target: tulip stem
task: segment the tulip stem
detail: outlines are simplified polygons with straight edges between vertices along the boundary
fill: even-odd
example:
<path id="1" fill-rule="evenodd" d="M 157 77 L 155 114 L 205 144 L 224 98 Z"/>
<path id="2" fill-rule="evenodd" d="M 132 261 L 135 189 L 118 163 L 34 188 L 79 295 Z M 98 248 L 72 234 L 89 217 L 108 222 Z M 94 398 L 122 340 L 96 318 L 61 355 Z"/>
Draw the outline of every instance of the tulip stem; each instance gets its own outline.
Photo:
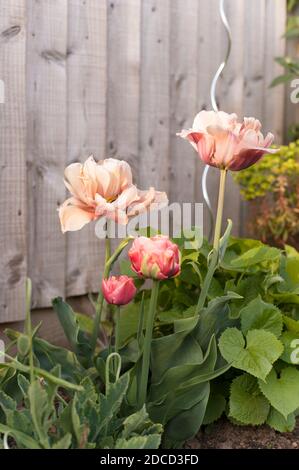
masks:
<path id="1" fill-rule="evenodd" d="M 120 331 L 119 327 L 120 317 L 120 306 L 116 306 L 115 319 L 115 352 L 117 353 L 119 352 L 120 344 Z"/>
<path id="2" fill-rule="evenodd" d="M 150 357 L 152 337 L 156 310 L 158 297 L 159 287 L 159 280 L 153 280 L 153 283 L 149 308 L 148 314 L 146 322 L 146 330 L 145 334 L 143 351 L 142 362 L 142 366 L 140 384 L 138 400 L 139 400 L 139 408 L 142 408 L 146 401 L 147 393 L 148 381 L 150 365 Z"/>
<path id="3" fill-rule="evenodd" d="M 225 187 L 227 171 L 228 170 L 222 169 L 220 175 L 219 193 L 218 200 L 217 212 L 215 228 L 212 255 L 210 263 L 208 266 L 208 270 L 205 278 L 203 284 L 196 309 L 196 314 L 199 315 L 200 311 L 204 307 L 206 300 L 213 276 L 218 265 L 219 259 L 219 252 L 221 233 L 223 214 L 225 191 Z"/>
<path id="4" fill-rule="evenodd" d="M 104 299 L 101 287 L 98 296 L 96 303 L 93 330 L 91 340 L 91 355 L 93 356 L 95 352 L 101 321 L 102 311 L 103 309 Z M 113 265 L 122 252 L 124 248 L 128 245 L 132 237 L 128 237 L 121 242 L 112 255 L 108 258 L 106 257 L 110 254 L 108 248 L 108 243 L 106 238 L 105 262 L 105 266 L 103 276 L 104 279 L 108 278 Z"/>

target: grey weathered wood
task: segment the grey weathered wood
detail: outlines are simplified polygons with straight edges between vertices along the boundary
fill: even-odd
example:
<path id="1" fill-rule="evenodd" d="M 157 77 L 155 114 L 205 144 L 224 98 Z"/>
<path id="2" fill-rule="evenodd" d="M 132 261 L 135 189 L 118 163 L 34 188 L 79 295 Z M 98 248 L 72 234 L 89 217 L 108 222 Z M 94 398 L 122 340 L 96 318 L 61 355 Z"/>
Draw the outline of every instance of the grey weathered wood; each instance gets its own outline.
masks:
<path id="1" fill-rule="evenodd" d="M 140 89 L 141 31 L 141 0 L 112 0 L 108 5 L 108 85 L 107 89 L 108 93 L 107 149 L 108 156 L 113 156 L 128 161 L 132 168 L 134 176 L 138 176 L 138 167 L 140 162 L 138 154 Z"/>
<path id="2" fill-rule="evenodd" d="M 26 149 L 26 114 L 25 71 L 26 25 L 25 0 L 16 0 L 12 2 L 1 2 L 0 29 L 0 77 L 5 85 L 5 102 L 0 104 L 0 235 L 0 322 L 13 321 L 24 318 L 25 310 L 25 284 L 27 253 L 26 246 L 26 165 L 25 161 Z"/>
<path id="3" fill-rule="evenodd" d="M 0 321 L 16 320 L 24 316 L 24 284 L 26 273 L 26 256 L 28 260 L 27 272 L 33 281 L 34 305 L 47 306 L 55 295 L 77 295 L 97 290 L 103 261 L 103 246 L 95 236 L 93 223 L 76 233 L 61 235 L 56 207 L 67 197 L 63 182 L 64 166 L 73 161 L 83 161 L 92 152 L 97 160 L 110 156 L 126 160 L 131 164 L 137 185 L 146 188 L 152 184 L 159 189 L 167 190 L 171 201 L 202 201 L 201 177 L 204 166 L 189 145 L 174 134 L 182 128 L 191 126 L 195 114 L 202 109 L 210 109 L 210 86 L 212 78 L 225 54 L 226 40 L 218 9 L 219 0 L 9 0 L 0 0 L 0 79 L 4 79 L 6 87 L 6 104 L 0 104 L 1 187 L 1 230 Z M 218 105 L 225 111 L 260 118 L 266 131 L 273 130 L 279 143 L 284 127 L 284 90 L 282 86 L 271 90 L 267 87 L 280 70 L 273 58 L 284 54 L 285 42 L 282 38 L 285 26 L 286 0 L 226 0 L 225 5 L 233 33 L 233 46 L 230 61 L 217 90 Z M 243 225 L 238 190 L 230 180 L 227 187 L 225 217 L 233 217 L 236 233 L 240 233 Z M 219 171 L 212 169 L 208 180 L 209 192 L 215 209 L 218 190 Z M 298 106 L 286 102 L 285 106 L 289 115 L 296 119 Z M 207 233 L 208 219 L 206 210 L 204 222 Z M 28 26 L 26 48 L 25 19 Z M 25 149 L 25 132 L 29 138 Z M 26 191 L 26 162 L 27 166 L 27 196 Z"/>
<path id="4" fill-rule="evenodd" d="M 171 116 L 170 152 L 169 193 L 171 201 L 183 202 L 194 201 L 195 197 L 195 184 L 200 185 L 195 176 L 195 168 L 197 156 L 192 147 L 176 135 L 181 129 L 191 127 L 192 119 L 197 112 L 197 96 L 199 61 L 198 56 L 199 36 L 198 38 L 199 5 L 198 0 L 190 0 L 183 2 L 179 0 L 173 0 L 171 4 L 170 62 L 170 108 Z"/>
<path id="5" fill-rule="evenodd" d="M 283 35 L 285 31 L 286 19 L 286 0 L 276 0 L 274 9 L 272 0 L 266 0 L 265 23 L 264 22 L 265 37 L 264 72 L 263 117 L 263 121 L 265 129 L 272 132 L 275 136 L 276 143 L 281 143 L 283 139 L 284 111 L 284 97 L 282 91 L 279 87 L 269 88 L 272 80 L 283 72 L 283 68 L 274 61 L 275 57 L 284 56 L 286 45 L 285 39 Z"/>
<path id="6" fill-rule="evenodd" d="M 107 11 L 106 2 L 95 0 L 84 2 L 77 0 L 70 0 L 68 11 L 68 55 L 67 64 L 68 86 L 67 112 L 68 120 L 68 163 L 85 160 L 92 153 L 96 160 L 104 159 L 106 152 L 106 121 L 107 55 Z M 66 286 L 66 296 L 72 296 L 95 291 L 99 288 L 101 269 L 103 262 L 103 242 L 96 238 L 94 222 L 85 227 L 80 232 L 67 233 Z"/>
<path id="7" fill-rule="evenodd" d="M 290 141 L 289 131 L 290 127 L 299 122 L 299 103 L 293 103 L 291 100 L 291 93 L 294 93 L 295 88 L 291 86 L 293 84 L 288 83 L 285 88 L 285 111 L 284 118 L 285 116 L 284 129 L 285 134 Z M 297 38 L 295 39 L 291 39 L 287 41 L 286 48 L 286 52 L 289 57 L 295 58 L 298 62 L 299 58 L 299 42 Z M 299 5 L 296 10 L 296 14 L 299 15 Z M 296 88 L 298 91 L 298 76 L 297 81 Z M 280 89 L 284 89 L 282 85 L 280 85 Z"/>
<path id="8" fill-rule="evenodd" d="M 170 30 L 170 0 L 159 1 L 153 0 L 143 0 L 141 3 L 142 7 L 141 24 L 141 74 L 140 97 L 139 142 L 139 185 L 145 188 L 152 185 L 161 190 L 168 190 L 169 182 L 168 174 L 169 160 L 169 113 L 170 109 L 169 102 L 169 79 L 170 75 L 169 62 L 170 56 L 169 52 Z"/>
<path id="9" fill-rule="evenodd" d="M 65 295 L 66 238 L 61 233 L 56 209 L 65 199 L 66 193 L 63 183 L 63 171 L 66 163 L 67 141 L 66 86 L 67 88 L 66 61 L 68 53 L 67 46 L 67 0 L 31 0 L 26 2 L 27 8 L 28 35 L 27 56 L 27 108 L 28 124 L 27 131 L 28 141 L 27 150 L 28 172 L 28 226 L 29 274 L 33 282 L 33 301 L 35 306 L 49 306 L 52 298 L 58 295 Z"/>

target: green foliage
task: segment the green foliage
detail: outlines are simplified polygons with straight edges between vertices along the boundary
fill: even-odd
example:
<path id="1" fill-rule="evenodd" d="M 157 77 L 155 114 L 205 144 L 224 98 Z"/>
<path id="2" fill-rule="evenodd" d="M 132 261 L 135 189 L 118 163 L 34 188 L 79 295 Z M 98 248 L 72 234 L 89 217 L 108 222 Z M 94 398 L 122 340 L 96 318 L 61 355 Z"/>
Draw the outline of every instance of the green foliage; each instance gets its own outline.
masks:
<path id="1" fill-rule="evenodd" d="M 299 140 L 291 143 L 287 146 L 282 146 L 275 155 L 265 156 L 255 165 L 241 172 L 238 172 L 234 177 L 241 187 L 241 193 L 245 200 L 254 200 L 258 202 L 257 212 L 254 225 L 255 232 L 263 241 L 267 241 L 275 244 L 281 247 L 287 242 L 298 246 L 299 228 L 298 210 L 299 204 Z"/>
<path id="2" fill-rule="evenodd" d="M 57 299 L 55 307 L 72 350 L 57 347 L 38 337 L 38 328 L 32 331 L 32 339 L 35 379 L 30 384 L 29 350 L 30 334 L 8 330 L 7 334 L 18 349 L 16 358 L 0 366 L 0 434 L 8 437 L 11 446 L 30 448 L 157 448 L 160 444 L 163 425 L 162 447 L 178 447 L 197 433 L 201 425 L 211 423 L 225 413 L 236 423 L 257 425 L 265 422 L 280 432 L 292 429 L 299 404 L 298 397 L 299 372 L 291 360 L 292 341 L 299 338 L 299 252 L 288 246 L 284 251 L 265 245 L 257 240 L 231 238 L 226 241 L 227 246 L 210 288 L 207 301 L 198 317 L 195 313 L 197 301 L 207 269 L 211 248 L 205 240 L 201 248 L 183 249 L 184 239 L 178 240 L 183 256 L 181 276 L 163 283 L 159 294 L 151 352 L 151 367 L 146 407 L 139 411 L 136 406 L 141 365 L 144 323 L 147 315 L 150 290 L 142 286 L 133 303 L 122 309 L 120 351 L 122 367 L 119 380 L 113 366 L 109 374 L 110 386 L 107 390 L 106 364 L 111 349 L 98 349 L 95 360 L 91 361 L 87 345 L 91 332 L 90 323 L 82 314 L 78 316 L 62 299 Z M 139 322 L 142 310 L 145 318 Z"/>
<path id="3" fill-rule="evenodd" d="M 23 395 L 24 405 L 20 411 L 18 403 L 0 390 L 0 405 L 4 414 L 4 420 L 0 424 L 0 432 L 13 438 L 13 447 L 35 449 L 102 448 L 111 449 L 140 448 L 155 449 L 159 447 L 161 441 L 162 425 L 151 423 L 145 408 L 127 416 L 122 416 L 121 409 L 129 383 L 129 377 L 125 375 L 115 383 L 111 385 L 107 396 L 99 393 L 89 378 L 82 380 L 82 391 L 76 392 L 73 396 L 61 395 L 59 389 L 37 379 L 31 385 L 21 373 L 18 377 L 19 383 L 26 383 L 25 389 L 20 387 Z"/>
<path id="4" fill-rule="evenodd" d="M 259 381 L 259 385 L 262 392 L 268 399 L 272 406 L 287 419 L 288 415 L 296 411 L 299 406 L 299 371 L 292 367 L 283 368 L 278 377 L 275 369 L 272 369 L 268 377 L 266 382 Z"/>
<path id="5" fill-rule="evenodd" d="M 243 424 L 262 425 L 266 420 L 270 409 L 270 405 L 268 401 L 259 389 L 257 381 L 255 378 L 248 374 L 244 374 L 234 379 L 231 386 L 229 406 L 229 416 L 234 419 Z"/>
<path id="6" fill-rule="evenodd" d="M 227 328 L 219 339 L 219 347 L 222 355 L 227 361 L 232 363 L 235 368 L 243 370 L 263 380 L 267 377 L 272 368 L 273 363 L 279 358 L 283 351 L 283 344 L 271 333 L 264 330 L 256 330 L 256 329 L 248 331 L 245 338 L 237 328 Z"/>

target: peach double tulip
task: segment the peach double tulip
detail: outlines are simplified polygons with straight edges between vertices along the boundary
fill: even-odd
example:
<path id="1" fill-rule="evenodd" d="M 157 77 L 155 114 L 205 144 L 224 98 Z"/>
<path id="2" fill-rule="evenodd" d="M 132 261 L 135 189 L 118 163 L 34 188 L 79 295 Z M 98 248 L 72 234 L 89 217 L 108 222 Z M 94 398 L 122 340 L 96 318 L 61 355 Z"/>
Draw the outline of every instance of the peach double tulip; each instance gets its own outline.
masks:
<path id="1" fill-rule="evenodd" d="M 128 253 L 133 270 L 140 276 L 157 280 L 162 280 L 171 278 L 177 276 L 180 272 L 180 252 L 178 246 L 170 241 L 167 236 L 157 235 L 151 238 L 143 237 L 139 237 L 135 239 Z"/>
<path id="2" fill-rule="evenodd" d="M 137 215 L 153 207 L 158 207 L 161 205 L 166 205 L 168 201 L 166 193 L 156 191 L 152 187 L 146 191 L 139 190 L 132 182 L 132 173 L 129 164 L 124 161 L 111 158 L 96 162 L 91 155 L 83 164 L 79 163 L 70 164 L 65 170 L 65 185 L 72 195 L 59 207 L 59 214 L 62 232 L 79 230 L 90 221 L 95 220 L 101 217 L 105 217 L 121 224 L 127 224 L 129 218 Z"/>
<path id="3" fill-rule="evenodd" d="M 132 278 L 125 275 L 119 276 L 112 276 L 102 281 L 102 289 L 103 295 L 107 303 L 117 305 L 125 305 L 131 302 L 136 294 L 137 290 L 135 286 Z"/>
<path id="4" fill-rule="evenodd" d="M 201 159 L 208 165 L 227 170 L 238 171 L 249 167 L 254 164 L 266 153 L 274 153 L 277 151 L 269 148 L 273 142 L 274 136 L 269 132 L 265 139 L 261 131 L 261 124 L 256 118 L 244 118 L 243 122 L 238 122 L 237 114 L 228 114 L 221 111 L 217 112 L 211 111 L 201 111 L 195 118 L 192 129 L 184 130 L 177 135 L 189 141 L 198 153 Z"/>

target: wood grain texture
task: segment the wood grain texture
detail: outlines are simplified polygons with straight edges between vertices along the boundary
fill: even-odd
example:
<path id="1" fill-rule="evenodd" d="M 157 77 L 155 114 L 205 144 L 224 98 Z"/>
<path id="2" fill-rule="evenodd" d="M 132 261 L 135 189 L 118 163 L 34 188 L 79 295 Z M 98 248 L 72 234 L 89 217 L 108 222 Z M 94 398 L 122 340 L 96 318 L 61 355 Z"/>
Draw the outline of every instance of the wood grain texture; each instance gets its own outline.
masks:
<path id="1" fill-rule="evenodd" d="M 270 88 L 270 84 L 275 77 L 283 73 L 282 67 L 274 61 L 275 58 L 284 55 L 286 47 L 286 42 L 283 36 L 285 31 L 286 23 L 286 0 L 276 0 L 274 9 L 272 0 L 266 0 L 265 16 L 264 31 L 265 29 L 264 82 L 263 105 L 263 121 L 265 130 L 270 131 L 275 135 L 275 142 L 279 144 L 283 139 L 284 111 L 284 96 L 280 87 Z"/>
<path id="2" fill-rule="evenodd" d="M 68 4 L 67 0 L 31 0 L 26 2 L 27 8 L 28 35 L 27 56 L 27 99 L 28 121 L 27 133 L 28 139 L 27 152 L 28 174 L 28 226 L 29 274 L 33 283 L 33 306 L 49 306 L 52 298 L 58 295 L 64 295 L 65 291 L 66 239 L 62 234 L 60 229 L 57 208 L 65 200 L 66 193 L 63 183 L 63 173 L 66 162 L 67 146 L 67 115 L 66 111 L 67 95 L 67 85 L 66 62 L 69 51 L 67 47 L 67 16 Z"/>
<path id="3" fill-rule="evenodd" d="M 170 1 L 144 0 L 141 3 L 142 7 L 141 16 L 141 74 L 140 97 L 139 142 L 139 186 L 146 188 L 153 186 L 160 190 L 168 191 L 169 187 L 169 135 L 170 117 L 169 86 L 170 70 L 169 66 L 170 54 L 169 46 L 170 40 Z"/>
<path id="4" fill-rule="evenodd" d="M 107 75 L 107 11 L 106 2 L 95 0 L 84 1 L 80 0 L 70 0 L 68 6 L 68 48 L 69 52 L 67 62 L 68 91 L 67 100 L 68 132 L 68 163 L 83 161 L 92 153 L 96 160 L 104 159 L 106 154 L 106 117 Z M 103 264 L 103 252 L 104 244 L 95 235 L 95 227 L 93 222 L 80 231 L 67 234 L 66 275 L 66 296 L 78 295 L 98 291 Z"/>
<path id="5" fill-rule="evenodd" d="M 6 87 L 6 104 L 0 104 L 1 192 L 1 222 L 0 321 L 16 320 L 24 316 L 24 283 L 27 272 L 33 282 L 34 306 L 49 306 L 52 297 L 78 295 L 97 290 L 103 261 L 103 246 L 94 233 L 94 223 L 77 232 L 62 236 L 56 208 L 67 196 L 63 181 L 64 168 L 68 163 L 85 160 L 92 152 L 96 159 L 115 157 L 130 162 L 137 186 L 145 188 L 153 185 L 158 189 L 167 191 L 171 202 L 203 201 L 201 178 L 204 166 L 190 146 L 174 134 L 192 125 L 195 114 L 203 109 L 210 109 L 210 83 L 225 54 L 226 38 L 219 14 L 219 0 L 0 0 L 0 79 L 4 79 Z M 265 131 L 272 130 L 280 143 L 286 124 L 298 118 L 298 106 L 291 104 L 282 86 L 269 90 L 270 81 L 281 72 L 273 58 L 284 54 L 286 42 L 282 38 L 285 26 L 286 0 L 226 0 L 225 6 L 233 35 L 233 45 L 230 60 L 217 89 L 217 101 L 224 111 L 257 117 L 263 122 Z M 244 213 L 237 188 L 230 179 L 227 186 L 225 217 L 233 217 L 236 235 L 242 233 Z M 208 181 L 209 193 L 215 211 L 218 192 L 219 171 L 211 168 Z M 205 209 L 204 226 L 208 233 L 208 215 Z"/>
<path id="6" fill-rule="evenodd" d="M 284 118 L 285 116 L 284 124 L 284 128 L 285 140 L 289 141 L 291 138 L 289 134 L 290 127 L 294 125 L 299 123 L 299 104 L 291 101 L 291 95 L 295 89 L 290 82 L 285 86 L 285 111 Z M 294 58 L 295 60 L 299 61 L 299 41 L 297 38 L 288 40 L 286 46 L 286 54 L 290 57 Z M 298 90 L 298 79 L 297 77 L 295 84 L 296 89 Z M 299 5 L 297 11 L 297 15 L 299 15 Z M 283 89 L 283 86 L 280 85 L 280 88 Z"/>
<path id="7" fill-rule="evenodd" d="M 16 0 L 12 2 L 1 2 L 0 29 L 0 77 L 3 81 L 5 86 L 5 102 L 0 104 L 0 234 L 0 322 L 23 319 L 25 314 L 25 285 L 27 254 L 26 245 L 26 100 L 25 77 L 26 20 L 25 9 L 25 0 Z"/>
<path id="8" fill-rule="evenodd" d="M 191 127 L 192 119 L 197 112 L 197 96 L 199 61 L 198 54 L 199 34 L 198 30 L 199 20 L 199 0 L 189 0 L 185 2 L 174 0 L 171 4 L 170 60 L 170 108 L 171 118 L 170 151 L 169 194 L 171 202 L 186 202 L 195 200 L 195 184 L 199 184 L 195 176 L 195 168 L 197 156 L 192 147 L 176 135 L 181 129 Z"/>
<path id="9" fill-rule="evenodd" d="M 108 3 L 108 85 L 107 90 L 108 94 L 107 151 L 108 155 L 126 160 L 131 166 L 136 179 L 139 173 L 138 169 L 140 162 L 138 154 L 139 126 L 140 88 L 141 35 L 141 0 L 115 0 Z"/>

